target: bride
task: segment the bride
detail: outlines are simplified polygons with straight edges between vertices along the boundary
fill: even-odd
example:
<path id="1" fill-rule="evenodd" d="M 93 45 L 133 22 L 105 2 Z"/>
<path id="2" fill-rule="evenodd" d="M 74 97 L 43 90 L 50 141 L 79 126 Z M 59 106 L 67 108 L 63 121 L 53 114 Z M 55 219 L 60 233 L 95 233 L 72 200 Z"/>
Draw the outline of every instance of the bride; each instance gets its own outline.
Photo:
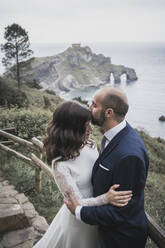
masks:
<path id="1" fill-rule="evenodd" d="M 120 192 L 113 190 L 119 186 L 113 185 L 108 192 L 95 198 L 92 195 L 92 191 L 91 176 L 94 163 L 98 156 L 98 152 L 96 146 L 93 141 L 89 139 L 91 131 L 91 124 L 90 126 L 91 116 L 90 111 L 85 107 L 74 101 L 67 101 L 58 105 L 53 115 L 53 118 L 47 128 L 47 136 L 44 141 L 48 163 L 52 165 L 53 172 L 55 181 L 60 191 L 65 198 L 67 197 L 66 191 L 71 190 L 72 194 L 78 201 L 82 205 L 91 206 L 95 206 L 107 204 L 112 204 L 121 207 L 127 204 L 130 199 L 130 192 L 126 195 L 127 192 L 122 191 L 123 195 L 122 197 Z M 32 248 L 98 248 L 98 239 L 97 226 L 91 226 L 76 219 L 67 208 L 64 203 L 52 222 L 47 231 L 38 243 Z"/>

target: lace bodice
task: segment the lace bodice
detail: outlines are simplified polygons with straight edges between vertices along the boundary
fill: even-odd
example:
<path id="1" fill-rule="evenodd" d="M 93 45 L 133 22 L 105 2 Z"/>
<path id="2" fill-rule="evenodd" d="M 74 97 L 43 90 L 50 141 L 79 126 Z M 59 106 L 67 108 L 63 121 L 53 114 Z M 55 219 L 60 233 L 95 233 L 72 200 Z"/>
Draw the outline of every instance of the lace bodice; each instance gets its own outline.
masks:
<path id="1" fill-rule="evenodd" d="M 63 196 L 67 198 L 66 191 L 67 190 L 69 189 L 72 193 L 72 194 L 79 203 L 80 205 L 87 206 L 94 206 L 103 205 L 108 203 L 108 201 L 105 194 L 99 196 L 94 198 L 92 195 L 93 190 L 92 189 L 91 178 L 93 166 L 98 156 L 98 152 L 96 148 L 92 148 L 87 145 L 85 147 L 81 149 L 80 154 L 80 155 L 73 160 L 64 161 L 60 162 L 56 161 L 57 159 L 53 160 L 52 163 L 52 168 L 55 181 L 59 189 Z"/>

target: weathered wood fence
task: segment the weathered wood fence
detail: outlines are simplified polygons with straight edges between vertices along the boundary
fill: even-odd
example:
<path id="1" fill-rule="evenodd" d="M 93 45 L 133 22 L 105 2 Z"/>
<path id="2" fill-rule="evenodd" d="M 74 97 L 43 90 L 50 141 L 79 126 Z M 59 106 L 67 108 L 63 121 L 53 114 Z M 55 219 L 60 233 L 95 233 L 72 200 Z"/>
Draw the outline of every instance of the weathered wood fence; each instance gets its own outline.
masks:
<path id="1" fill-rule="evenodd" d="M 0 137 L 2 137 L 9 140 L 10 141 L 0 141 L 0 149 L 10 154 L 23 161 L 31 166 L 35 169 L 35 187 L 38 192 L 42 191 L 41 190 L 41 169 L 47 173 L 52 179 L 53 177 L 53 175 L 51 170 L 50 167 L 45 164 L 42 160 L 43 148 L 43 144 L 41 141 L 34 137 L 35 138 L 32 138 L 31 142 L 21 138 L 17 136 L 7 132 L 6 131 L 9 131 L 13 133 L 15 131 L 12 129 L 7 130 L 6 128 L 5 132 L 4 130 L 0 130 Z M 20 144 L 29 148 L 34 152 L 31 155 L 31 157 L 28 157 L 8 147 L 8 145 L 16 144 L 16 143 Z"/>
<path id="2" fill-rule="evenodd" d="M 38 192 L 42 191 L 41 190 L 41 170 L 43 170 L 48 176 L 54 180 L 51 168 L 42 161 L 43 148 L 43 144 L 40 140 L 36 138 L 32 138 L 31 142 L 23 139 L 13 134 L 17 133 L 16 132 L 15 129 L 11 128 L 8 129 L 0 130 L 0 137 L 6 138 L 4 142 L 4 140 L 0 141 L 0 149 L 10 154 L 23 161 L 31 166 L 35 169 L 35 187 Z M 161 248 L 165 248 L 165 231 L 147 214 L 148 221 L 149 227 L 149 235 L 152 240 L 156 243 L 157 247 Z M 34 153 L 32 153 L 30 157 L 26 157 L 26 156 L 8 147 L 8 145 L 14 144 L 18 143 L 27 147 L 31 149 Z"/>

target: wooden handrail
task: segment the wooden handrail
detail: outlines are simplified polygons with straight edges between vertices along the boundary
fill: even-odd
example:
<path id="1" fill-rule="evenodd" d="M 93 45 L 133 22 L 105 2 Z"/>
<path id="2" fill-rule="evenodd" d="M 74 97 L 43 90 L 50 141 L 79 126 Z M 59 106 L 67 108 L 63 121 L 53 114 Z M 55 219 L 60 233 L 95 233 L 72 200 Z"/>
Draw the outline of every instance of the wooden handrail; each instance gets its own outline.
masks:
<path id="1" fill-rule="evenodd" d="M 41 141 L 35 137 L 32 138 L 32 143 L 37 146 L 40 150 L 41 151 L 43 151 L 44 145 L 42 142 L 43 141 Z"/>
<path id="2" fill-rule="evenodd" d="M 31 142 L 28 141 L 16 136 L 6 132 L 2 130 L 0 130 L 0 135 L 13 141 L 24 145 L 29 147 L 30 148 L 38 151 L 38 150 L 35 145 Z"/>
<path id="3" fill-rule="evenodd" d="M 18 152 L 17 152 L 14 150 L 0 143 L 0 149 L 1 149 L 10 154 L 11 155 L 13 155 L 17 158 L 33 166 L 34 167 L 35 167 L 31 159 Z"/>
<path id="4" fill-rule="evenodd" d="M 6 145 L 6 146 L 10 145 L 14 145 L 15 143 L 12 141 L 0 141 L 0 144 Z"/>
<path id="5" fill-rule="evenodd" d="M 6 128 L 1 131 L 4 131 L 10 133 L 16 134 L 17 133 L 16 128 Z"/>
<path id="6" fill-rule="evenodd" d="M 35 167 L 35 187 L 38 192 L 42 191 L 41 190 L 41 168 L 37 166 L 36 165 L 32 160 L 32 159 L 27 157 L 16 151 L 4 145 L 9 145 L 11 141 L 6 141 L 8 142 L 3 141 L 1 142 L 0 143 L 0 148 L 5 151 L 23 161 Z M 3 130 L 0 130 L 0 136 L 4 137 L 8 139 L 26 146 L 37 152 L 37 154 L 41 159 L 42 157 L 43 143 L 35 138 L 33 138 L 33 142 L 30 142 L 14 135 L 8 133 Z M 10 130 L 11 132 L 11 129 L 5 129 L 6 131 Z"/>
<path id="7" fill-rule="evenodd" d="M 149 231 L 149 235 L 152 240 L 156 243 L 159 248 L 165 248 L 165 232 L 148 214 L 146 214 L 148 219 Z"/>

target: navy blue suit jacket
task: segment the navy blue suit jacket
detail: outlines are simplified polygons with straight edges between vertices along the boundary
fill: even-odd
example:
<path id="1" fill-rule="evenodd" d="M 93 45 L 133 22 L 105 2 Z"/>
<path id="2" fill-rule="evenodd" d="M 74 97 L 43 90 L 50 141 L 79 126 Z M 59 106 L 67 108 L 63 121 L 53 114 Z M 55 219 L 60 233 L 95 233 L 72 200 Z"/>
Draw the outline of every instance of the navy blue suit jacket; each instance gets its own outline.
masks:
<path id="1" fill-rule="evenodd" d="M 83 207 L 81 211 L 81 217 L 83 221 L 89 224 L 99 226 L 100 244 L 100 248 L 141 248 L 145 247 L 148 226 L 147 225 L 147 219 L 144 210 L 144 190 L 148 169 L 149 161 L 146 149 L 142 140 L 135 130 L 127 123 L 126 127 L 116 135 L 100 155 L 96 161 L 93 170 L 92 176 L 93 190 L 93 194 L 95 197 L 108 191 L 111 186 L 115 184 L 120 184 L 119 190 L 133 190 L 133 197 L 125 207 L 116 207 L 109 204 L 100 206 L 87 207 Z"/>

